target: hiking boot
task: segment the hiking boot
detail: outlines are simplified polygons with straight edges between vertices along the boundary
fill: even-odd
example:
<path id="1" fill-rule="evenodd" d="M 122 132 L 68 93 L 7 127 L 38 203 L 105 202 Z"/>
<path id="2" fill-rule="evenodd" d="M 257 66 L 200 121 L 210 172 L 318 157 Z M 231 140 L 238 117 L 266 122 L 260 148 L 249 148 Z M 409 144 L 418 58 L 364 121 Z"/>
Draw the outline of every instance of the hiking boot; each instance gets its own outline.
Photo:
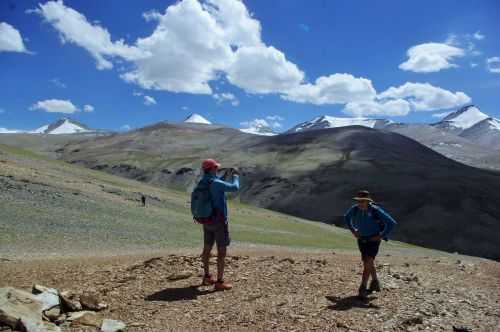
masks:
<path id="1" fill-rule="evenodd" d="M 359 288 L 358 293 L 358 297 L 361 298 L 365 298 L 367 297 L 369 293 L 366 287 L 367 286 L 361 285 Z"/>
<path id="2" fill-rule="evenodd" d="M 216 282 L 217 281 L 213 275 L 209 274 L 203 277 L 202 285 L 205 286 L 214 285 Z"/>
<path id="3" fill-rule="evenodd" d="M 381 287 L 380 283 L 378 279 L 373 279 L 370 284 L 369 288 L 369 292 L 379 292 L 381 291 Z"/>
<path id="4" fill-rule="evenodd" d="M 219 291 L 230 290 L 233 288 L 232 284 L 226 282 L 222 280 L 223 281 L 217 281 L 215 284 L 215 290 Z"/>

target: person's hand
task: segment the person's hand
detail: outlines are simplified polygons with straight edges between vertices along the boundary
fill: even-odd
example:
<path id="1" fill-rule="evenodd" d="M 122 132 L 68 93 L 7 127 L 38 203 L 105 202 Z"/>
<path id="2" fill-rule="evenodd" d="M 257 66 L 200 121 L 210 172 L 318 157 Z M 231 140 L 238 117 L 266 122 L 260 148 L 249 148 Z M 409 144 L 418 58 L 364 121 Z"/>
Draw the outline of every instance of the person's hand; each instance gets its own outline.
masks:
<path id="1" fill-rule="evenodd" d="M 235 176 L 239 176 L 240 175 L 238 169 L 236 168 L 231 168 L 231 174 Z"/>
<path id="2" fill-rule="evenodd" d="M 360 237 L 359 231 L 352 231 L 353 234 L 356 239 L 359 239 Z"/>
<path id="3" fill-rule="evenodd" d="M 379 235 L 375 235 L 377 236 L 374 236 L 369 240 L 374 241 L 381 241 L 382 239 L 383 238 Z"/>

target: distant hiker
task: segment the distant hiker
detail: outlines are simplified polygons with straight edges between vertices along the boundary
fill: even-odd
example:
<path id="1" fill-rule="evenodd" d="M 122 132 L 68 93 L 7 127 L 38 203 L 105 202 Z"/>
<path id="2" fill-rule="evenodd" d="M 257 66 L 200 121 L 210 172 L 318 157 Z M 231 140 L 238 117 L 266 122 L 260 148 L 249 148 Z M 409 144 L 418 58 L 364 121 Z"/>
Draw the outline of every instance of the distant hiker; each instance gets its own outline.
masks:
<path id="1" fill-rule="evenodd" d="M 191 208 L 194 220 L 203 225 L 204 242 L 204 246 L 202 254 L 202 259 L 204 270 L 203 285 L 210 285 L 214 284 L 216 290 L 228 290 L 232 288 L 231 284 L 224 281 L 224 272 L 227 249 L 230 243 L 230 239 L 228 227 L 228 212 L 225 192 L 234 192 L 239 190 L 239 173 L 234 169 L 229 169 L 226 173 L 227 182 L 216 176 L 221 164 L 212 159 L 207 159 L 202 162 L 203 177 L 193 191 L 191 199 Z M 209 270 L 209 259 L 214 243 L 217 243 L 217 266 L 218 268 L 217 279 L 215 279 Z"/>
<path id="2" fill-rule="evenodd" d="M 396 224 L 396 221 L 385 211 L 381 207 L 376 205 L 370 196 L 370 192 L 362 190 L 353 199 L 357 201 L 357 204 L 351 207 L 344 216 L 346 224 L 357 239 L 359 249 L 361 253 L 363 264 L 363 268 L 362 281 L 360 286 L 358 296 L 365 298 L 370 292 L 379 291 L 381 287 L 377 275 L 374 261 L 378 253 L 380 244 L 382 239 L 387 240 L 388 235 Z M 370 275 L 372 278 L 369 289 L 366 289 Z"/>
<path id="3" fill-rule="evenodd" d="M 146 207 L 146 197 L 145 195 L 141 195 L 141 200 L 143 208 L 144 207 Z"/>

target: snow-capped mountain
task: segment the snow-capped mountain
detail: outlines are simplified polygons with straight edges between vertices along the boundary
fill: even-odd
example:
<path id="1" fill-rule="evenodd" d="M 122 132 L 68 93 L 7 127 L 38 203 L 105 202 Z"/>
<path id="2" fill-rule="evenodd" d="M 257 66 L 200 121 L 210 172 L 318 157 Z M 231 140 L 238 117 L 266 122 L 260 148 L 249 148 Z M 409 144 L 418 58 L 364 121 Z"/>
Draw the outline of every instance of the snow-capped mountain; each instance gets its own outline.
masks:
<path id="1" fill-rule="evenodd" d="M 68 134 L 85 133 L 94 132 L 86 126 L 76 121 L 72 120 L 68 118 L 63 118 L 51 124 L 43 126 L 33 131 L 29 132 L 35 134 Z"/>
<path id="2" fill-rule="evenodd" d="M 351 126 L 357 125 L 377 129 L 381 129 L 388 125 L 392 123 L 392 121 L 383 119 L 355 118 L 332 117 L 332 116 L 323 115 L 315 118 L 310 121 L 303 122 L 289 130 L 288 133 L 292 133 L 320 129 L 333 128 Z"/>
<path id="3" fill-rule="evenodd" d="M 469 140 L 477 144 L 497 150 L 500 150 L 500 120 L 498 119 L 489 117 L 477 123 L 476 124 L 460 133 L 460 136 Z"/>
<path id="4" fill-rule="evenodd" d="M 249 128 L 240 129 L 240 131 L 251 134 L 265 136 L 273 136 L 278 135 L 277 133 L 272 130 L 272 128 L 264 124 L 260 123 L 253 123 L 252 126 L 248 127 Z"/>
<path id="5" fill-rule="evenodd" d="M 470 128 L 482 121 L 490 117 L 486 114 L 481 112 L 479 108 L 473 105 L 468 105 L 452 113 L 447 116 L 441 121 L 437 123 L 433 124 L 433 126 L 446 131 L 455 133 L 456 134 L 460 134 L 461 132 Z"/>
<path id="6" fill-rule="evenodd" d="M 23 131 L 18 130 L 14 130 L 5 128 L 0 128 L 0 134 L 5 134 L 18 133 L 22 133 Z"/>
<path id="7" fill-rule="evenodd" d="M 211 124 L 211 122 L 206 119 L 202 116 L 198 114 L 194 113 L 192 114 L 184 120 L 185 123 L 189 123 L 206 124 Z"/>

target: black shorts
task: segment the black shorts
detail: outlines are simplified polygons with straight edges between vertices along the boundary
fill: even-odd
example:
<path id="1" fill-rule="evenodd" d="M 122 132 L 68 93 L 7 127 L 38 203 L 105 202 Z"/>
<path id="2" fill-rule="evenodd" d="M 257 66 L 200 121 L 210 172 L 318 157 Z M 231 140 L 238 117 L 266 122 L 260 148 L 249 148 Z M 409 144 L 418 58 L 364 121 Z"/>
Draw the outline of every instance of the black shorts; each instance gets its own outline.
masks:
<path id="1" fill-rule="evenodd" d="M 361 255 L 363 259 L 367 257 L 374 258 L 377 256 L 379 249 L 381 241 L 371 241 L 367 239 L 358 239 L 358 246 L 361 253 Z"/>
<path id="2" fill-rule="evenodd" d="M 217 221 L 212 224 L 203 225 L 204 241 L 205 246 L 212 247 L 216 243 L 218 248 L 224 248 L 230 245 L 230 239 L 227 221 Z"/>

